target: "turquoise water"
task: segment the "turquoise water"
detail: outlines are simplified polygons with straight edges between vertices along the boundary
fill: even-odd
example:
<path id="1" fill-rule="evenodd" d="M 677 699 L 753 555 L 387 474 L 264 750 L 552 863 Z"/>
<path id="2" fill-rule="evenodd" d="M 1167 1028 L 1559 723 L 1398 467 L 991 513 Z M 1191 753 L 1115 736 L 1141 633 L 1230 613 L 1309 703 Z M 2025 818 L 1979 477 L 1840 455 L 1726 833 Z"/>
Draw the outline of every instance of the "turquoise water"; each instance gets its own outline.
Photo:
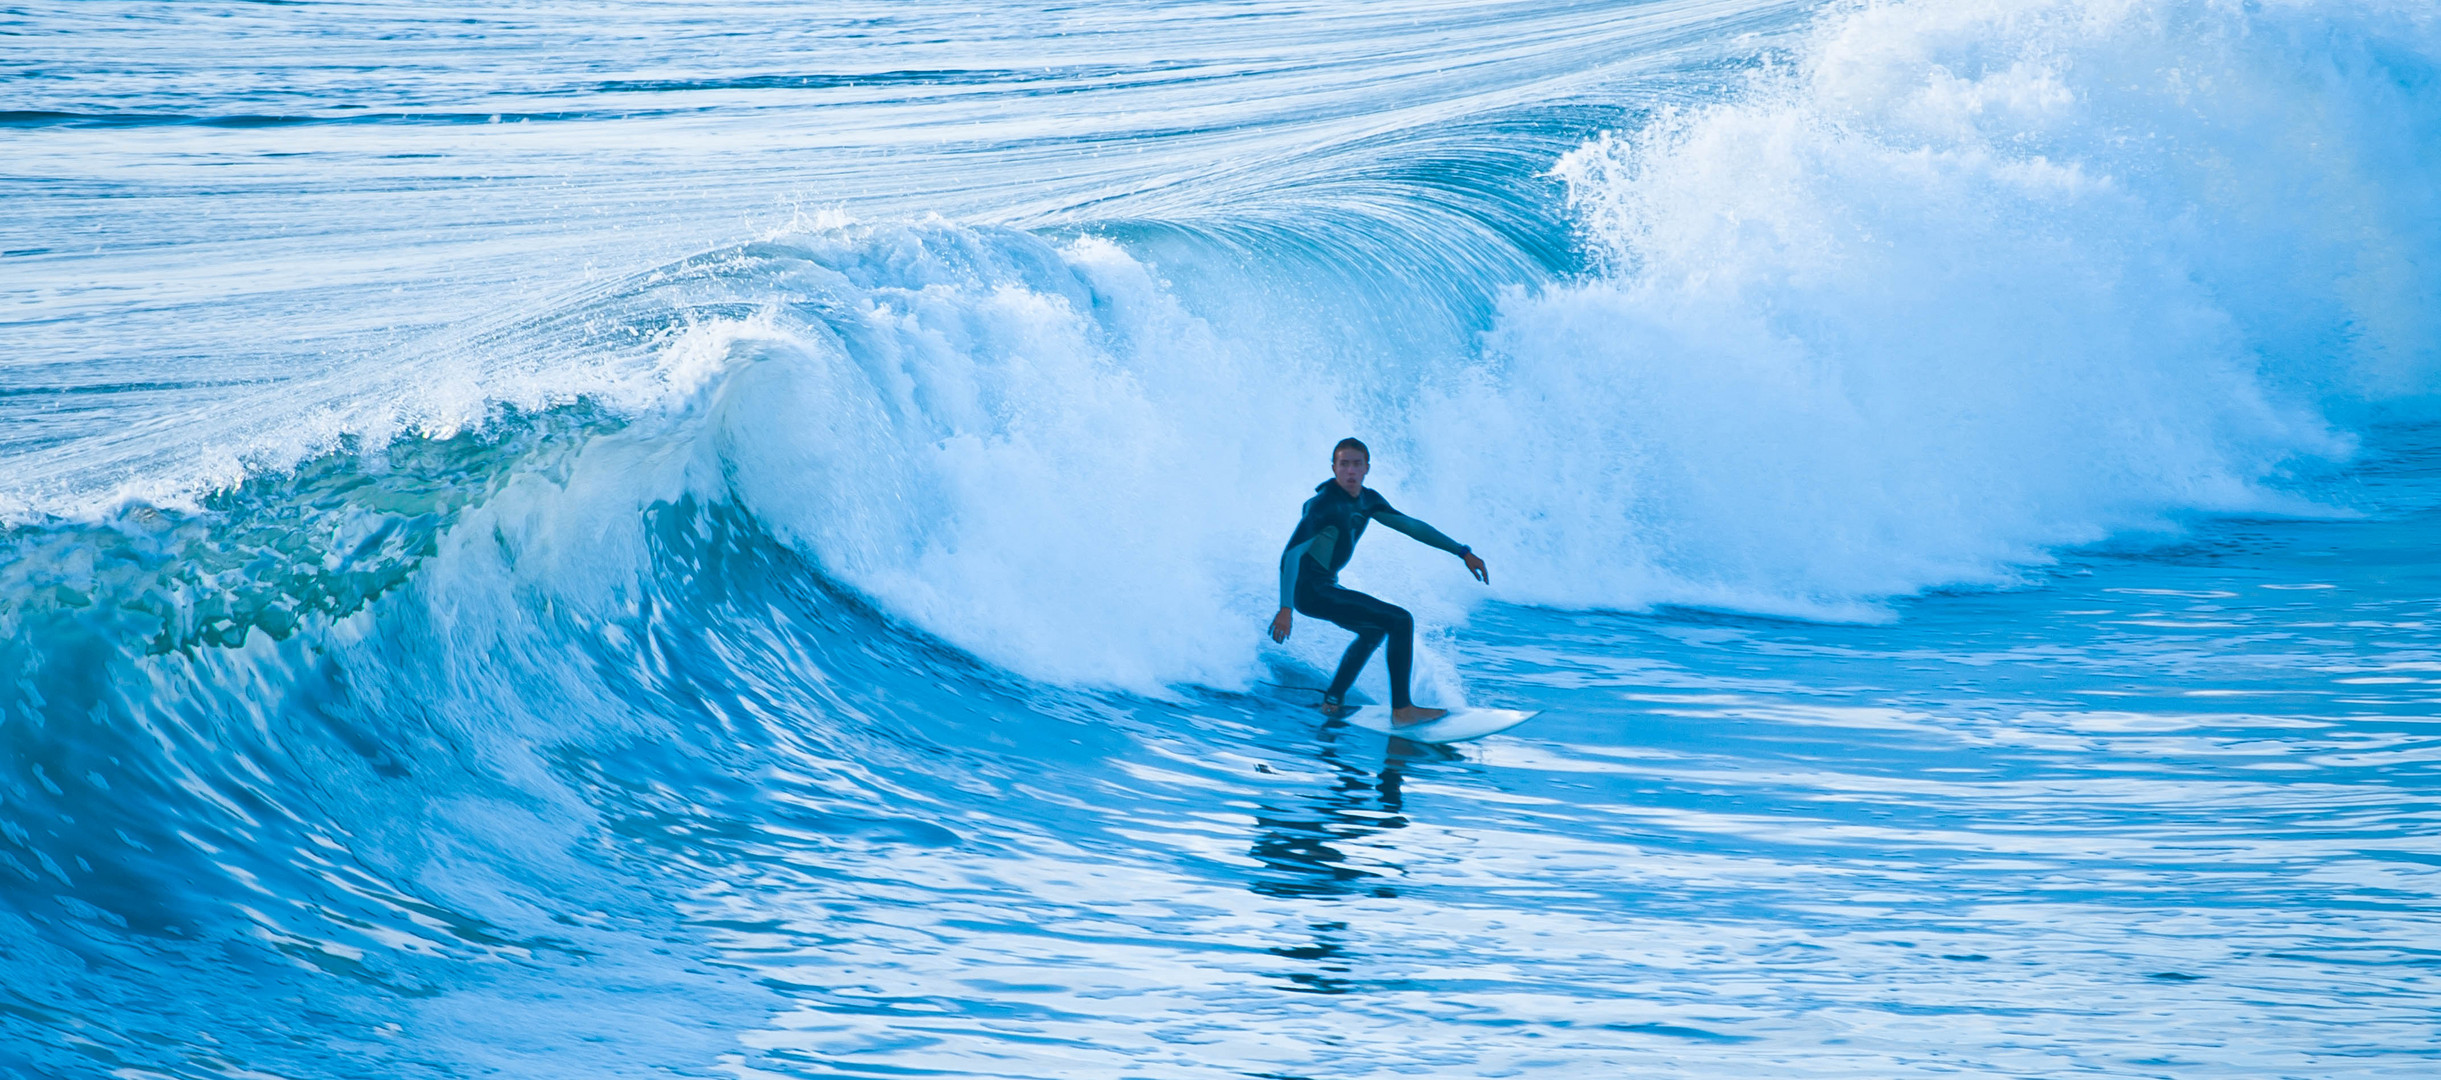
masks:
<path id="1" fill-rule="evenodd" d="M 78 4 L 0 11 L 0 762 L 0 1076 L 1839 1076 L 2411 1077 L 2434 1071 L 2441 762 L 2441 366 L 2436 21 L 2418 4 L 1992 1 L 1960 4 L 728 5 Z M 1374 486 L 1490 560 L 1488 590 L 1441 554 L 1376 530 L 1346 577 L 1417 612 L 1421 700 L 1543 709 L 1527 726 L 1461 747 L 1425 747 L 1325 722 L 1305 706 L 1344 637 L 1307 620 L 1284 648 L 1267 641 L 1277 551 L 1336 438 L 1375 445 Z"/>

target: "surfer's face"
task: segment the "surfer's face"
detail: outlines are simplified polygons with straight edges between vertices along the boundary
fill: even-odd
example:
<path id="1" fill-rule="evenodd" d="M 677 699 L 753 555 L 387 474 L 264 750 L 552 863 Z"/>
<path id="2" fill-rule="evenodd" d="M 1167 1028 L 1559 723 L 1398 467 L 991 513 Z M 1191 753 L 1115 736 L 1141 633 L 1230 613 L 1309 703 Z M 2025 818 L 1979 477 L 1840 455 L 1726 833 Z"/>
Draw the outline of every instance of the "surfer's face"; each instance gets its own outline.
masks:
<path id="1" fill-rule="evenodd" d="M 1336 451 L 1333 458 L 1334 476 L 1340 487 L 1350 495 L 1355 495 L 1361 492 L 1363 481 L 1369 471 L 1369 456 L 1362 452 L 1351 448 Z"/>

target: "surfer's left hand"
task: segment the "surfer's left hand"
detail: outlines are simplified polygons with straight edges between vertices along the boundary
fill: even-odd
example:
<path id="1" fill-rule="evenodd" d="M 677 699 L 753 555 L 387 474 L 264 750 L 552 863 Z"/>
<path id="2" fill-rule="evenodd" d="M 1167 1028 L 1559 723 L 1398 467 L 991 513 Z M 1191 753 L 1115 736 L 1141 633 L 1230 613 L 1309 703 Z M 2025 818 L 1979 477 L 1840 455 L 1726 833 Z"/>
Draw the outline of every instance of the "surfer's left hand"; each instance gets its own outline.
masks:
<path id="1" fill-rule="evenodd" d="M 1463 556 L 1464 563 L 1471 573 L 1480 581 L 1488 585 L 1488 570 L 1484 561 L 1479 557 L 1470 552 Z"/>

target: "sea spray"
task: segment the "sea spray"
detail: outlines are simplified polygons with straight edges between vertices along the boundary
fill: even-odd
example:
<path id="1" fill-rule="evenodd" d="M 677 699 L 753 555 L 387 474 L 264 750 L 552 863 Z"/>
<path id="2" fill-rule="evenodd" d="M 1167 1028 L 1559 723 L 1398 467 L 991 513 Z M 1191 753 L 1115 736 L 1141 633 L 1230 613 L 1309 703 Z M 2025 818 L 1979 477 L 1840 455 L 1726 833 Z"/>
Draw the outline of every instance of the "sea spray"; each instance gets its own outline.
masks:
<path id="1" fill-rule="evenodd" d="M 2350 403 L 2427 393 L 2435 386 L 2441 214 L 2433 191 L 2441 108 L 2427 92 L 2437 53 L 2432 14 L 2409 6 L 2006 1 L 1843 7 L 1726 101 L 1663 112 L 1650 126 L 1597 140 L 1558 163 L 1601 273 L 1579 283 L 1512 296 L 1484 341 L 1486 368 L 1417 412 L 1436 490 L 1479 511 L 1518 550 L 1515 596 L 1566 606 L 1673 603 L 1814 615 L 1870 616 L 1877 599 L 1943 584 L 2003 582 L 2059 545 L 2084 543 L 2186 512 L 2311 512 L 2278 483 L 2291 466 L 2346 457 L 2353 443 L 2325 417 Z"/>

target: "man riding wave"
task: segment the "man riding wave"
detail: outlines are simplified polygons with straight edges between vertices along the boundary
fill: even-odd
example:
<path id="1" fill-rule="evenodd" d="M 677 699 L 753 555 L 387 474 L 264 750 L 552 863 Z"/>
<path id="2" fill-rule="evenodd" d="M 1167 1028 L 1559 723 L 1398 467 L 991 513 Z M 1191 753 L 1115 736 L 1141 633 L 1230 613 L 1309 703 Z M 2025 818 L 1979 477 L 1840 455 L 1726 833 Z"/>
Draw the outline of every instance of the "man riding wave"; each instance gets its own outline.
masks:
<path id="1" fill-rule="evenodd" d="M 1333 479 L 1318 485 L 1281 557 L 1281 606 L 1270 627 L 1274 642 L 1284 642 L 1292 631 L 1292 610 L 1327 621 L 1359 635 L 1347 648 L 1322 702 L 1323 711 L 1334 716 L 1345 713 L 1344 697 L 1377 647 L 1386 639 L 1393 722 L 1403 725 L 1421 723 L 1445 715 L 1445 709 L 1415 707 L 1410 697 L 1414 618 L 1407 610 L 1337 584 L 1337 574 L 1348 562 L 1369 521 L 1378 521 L 1423 543 L 1458 555 L 1478 580 L 1489 584 L 1486 564 L 1463 545 L 1423 522 L 1398 512 L 1377 492 L 1362 485 L 1370 465 L 1367 445 L 1352 437 L 1341 440 L 1333 450 Z"/>

